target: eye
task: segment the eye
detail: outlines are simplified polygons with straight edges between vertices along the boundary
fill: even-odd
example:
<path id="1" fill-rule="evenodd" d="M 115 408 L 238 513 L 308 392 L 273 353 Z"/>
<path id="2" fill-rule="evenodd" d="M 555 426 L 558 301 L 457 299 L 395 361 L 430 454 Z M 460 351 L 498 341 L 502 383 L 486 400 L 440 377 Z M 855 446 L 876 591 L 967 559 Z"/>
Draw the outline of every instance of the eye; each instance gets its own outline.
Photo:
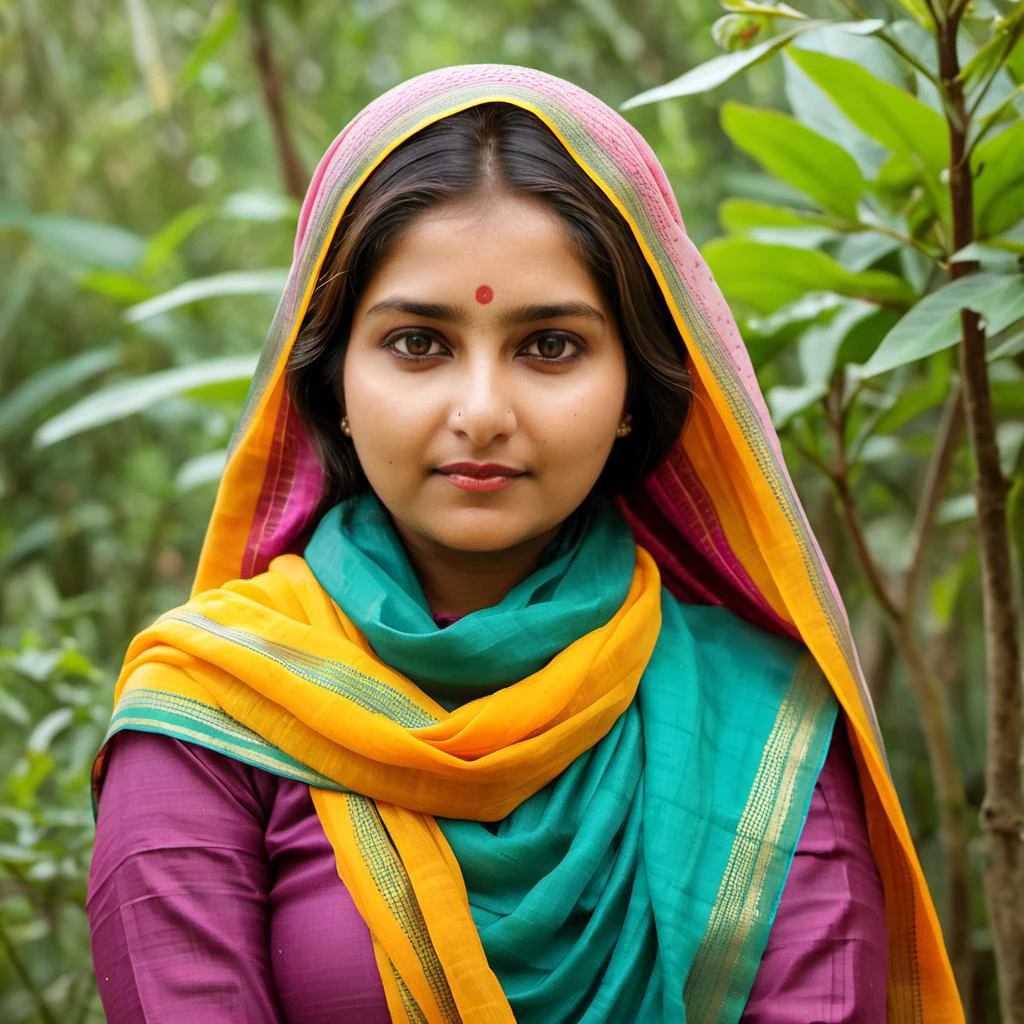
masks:
<path id="1" fill-rule="evenodd" d="M 546 362 L 557 363 L 567 363 L 577 358 L 582 354 L 583 348 L 582 344 L 561 333 L 549 333 L 540 334 L 534 341 L 529 342 L 523 351 L 527 354 Z M 529 349 L 537 349 L 531 353 Z"/>
<path id="2" fill-rule="evenodd" d="M 399 357 L 412 360 L 426 358 L 442 354 L 442 351 L 432 351 L 432 345 L 441 345 L 432 335 L 420 330 L 414 330 L 396 335 L 385 342 L 385 347 L 389 348 Z"/>

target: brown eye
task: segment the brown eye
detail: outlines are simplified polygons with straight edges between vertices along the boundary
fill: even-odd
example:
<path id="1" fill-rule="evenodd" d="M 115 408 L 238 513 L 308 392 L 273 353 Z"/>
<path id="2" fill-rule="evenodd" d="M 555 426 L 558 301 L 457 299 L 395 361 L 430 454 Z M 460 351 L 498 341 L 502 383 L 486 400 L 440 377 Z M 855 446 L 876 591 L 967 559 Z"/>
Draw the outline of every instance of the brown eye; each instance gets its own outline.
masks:
<path id="1" fill-rule="evenodd" d="M 541 334 L 528 344 L 524 350 L 525 354 L 543 362 L 558 364 L 569 363 L 583 354 L 585 346 L 569 337 L 557 333 Z"/>
<path id="2" fill-rule="evenodd" d="M 411 331 L 397 337 L 389 343 L 389 347 L 393 348 L 397 354 L 406 358 L 422 358 L 440 353 L 430 351 L 436 340 L 426 333 L 416 331 Z"/>
<path id="3" fill-rule="evenodd" d="M 553 335 L 545 335 L 538 340 L 537 345 L 538 353 L 542 358 L 549 359 L 556 359 L 560 357 L 565 350 L 567 343 L 565 339 L 561 337 Z"/>

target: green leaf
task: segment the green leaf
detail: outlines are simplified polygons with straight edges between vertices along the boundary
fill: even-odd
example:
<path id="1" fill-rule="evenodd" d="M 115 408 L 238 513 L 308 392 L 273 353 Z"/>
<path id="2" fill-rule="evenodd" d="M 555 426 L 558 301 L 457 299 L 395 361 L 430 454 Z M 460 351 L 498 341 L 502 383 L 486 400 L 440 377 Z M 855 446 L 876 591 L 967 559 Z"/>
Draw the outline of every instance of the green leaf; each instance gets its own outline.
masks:
<path id="1" fill-rule="evenodd" d="M 39 754 L 47 753 L 54 740 L 72 721 L 74 717 L 74 709 L 66 707 L 62 707 L 48 713 L 35 727 L 29 735 L 26 745 L 27 751 Z"/>
<path id="2" fill-rule="evenodd" d="M 1020 261 L 1017 253 L 1010 249 L 985 242 L 973 242 L 959 250 L 950 257 L 950 263 L 977 262 L 984 270 L 1000 273 L 1017 273 Z"/>
<path id="3" fill-rule="evenodd" d="M 666 99 L 706 92 L 730 80 L 751 67 L 765 60 L 784 47 L 795 37 L 816 22 L 806 22 L 748 49 L 722 55 L 691 69 L 679 77 L 667 83 L 637 94 L 620 105 L 619 110 L 625 110 Z"/>
<path id="4" fill-rule="evenodd" d="M 213 212 L 209 207 L 200 204 L 183 210 L 172 218 L 148 240 L 145 253 L 141 263 L 141 270 L 143 274 L 151 276 L 159 271 L 194 230 L 211 219 Z"/>
<path id="5" fill-rule="evenodd" d="M 913 17 L 915 21 L 923 27 L 928 29 L 934 32 L 934 22 L 929 12 L 924 0 L 896 0 L 897 3 Z"/>
<path id="6" fill-rule="evenodd" d="M 26 426 L 33 416 L 59 395 L 85 382 L 90 378 L 111 368 L 120 360 L 122 351 L 119 345 L 83 353 L 43 369 L 22 383 L 0 402 L 0 439 Z"/>
<path id="7" fill-rule="evenodd" d="M 5 208 L 0 213 L 0 228 L 16 228 L 25 232 L 38 244 L 58 257 L 63 264 L 75 267 L 101 267 L 117 269 L 135 269 L 143 252 L 145 243 L 139 236 L 119 226 L 66 215 L 28 212 Z"/>
<path id="8" fill-rule="evenodd" d="M 883 271 L 851 272 L 823 252 L 781 245 L 770 245 L 739 237 L 712 240 L 704 248 L 704 255 L 719 285 L 731 301 L 739 301 L 762 313 L 768 313 L 811 292 L 827 291 L 884 305 L 906 307 L 913 303 L 913 292 L 901 278 Z"/>
<path id="9" fill-rule="evenodd" d="M 974 192 L 975 219 L 978 237 L 984 239 L 998 234 L 1019 220 L 1024 206 L 1024 120 L 1018 120 L 998 134 L 984 139 L 976 147 L 970 158 L 975 181 Z"/>
<path id="10" fill-rule="evenodd" d="M 805 31 L 826 26 L 856 35 L 871 35 L 886 26 L 882 19 L 862 19 L 857 21 L 831 23 L 815 20 L 804 21 L 777 36 L 766 40 L 748 49 L 718 56 L 692 69 L 670 82 L 635 95 L 620 105 L 621 110 L 680 96 L 686 96 L 706 92 L 728 81 L 771 56 L 788 45 L 792 40 Z"/>
<path id="11" fill-rule="evenodd" d="M 43 424 L 35 434 L 34 442 L 38 447 L 53 444 L 98 426 L 113 422 L 146 409 L 156 402 L 174 396 L 186 396 L 210 385 L 225 381 L 249 379 L 255 371 L 257 356 L 230 356 L 196 363 L 183 367 L 158 372 L 118 383 L 90 395 Z"/>
<path id="12" fill-rule="evenodd" d="M 269 222 L 294 220 L 299 214 L 299 204 L 293 197 L 273 192 L 251 190 L 237 192 L 230 195 L 223 202 L 221 212 L 224 217 L 246 220 Z"/>
<path id="13" fill-rule="evenodd" d="M 997 417 L 1001 421 L 1024 418 L 1024 381 L 1019 380 L 1013 381 L 999 380 L 991 382 L 990 387 L 993 409 Z"/>
<path id="14" fill-rule="evenodd" d="M 138 275 L 119 271 L 105 270 L 88 270 L 76 276 L 76 284 L 80 289 L 111 298 L 122 303 L 136 303 L 151 297 L 154 289 Z"/>
<path id="15" fill-rule="evenodd" d="M 795 417 L 820 401 L 827 394 L 828 388 L 818 383 L 794 387 L 786 386 L 777 386 L 770 388 L 766 394 L 766 401 L 771 412 L 773 422 L 777 429 L 782 429 Z"/>
<path id="16" fill-rule="evenodd" d="M 831 226 L 832 222 L 821 215 L 742 198 L 727 198 L 719 204 L 719 221 L 726 232 L 739 234 L 755 228 L 790 228 Z"/>
<path id="17" fill-rule="evenodd" d="M 721 118 L 722 126 L 736 146 L 754 158 L 767 170 L 794 187 L 824 208 L 852 220 L 857 219 L 857 204 L 866 184 L 855 161 L 840 147 L 786 114 L 776 111 L 756 108 L 729 101 L 723 106 Z"/>
<path id="18" fill-rule="evenodd" d="M 960 311 L 965 308 L 973 309 L 984 317 L 988 333 L 996 334 L 1024 316 L 1024 275 L 1009 275 L 977 273 L 948 284 L 925 297 L 899 321 L 886 337 L 862 371 L 863 377 L 873 376 L 906 364 L 955 345 L 961 338 Z"/>
<path id="19" fill-rule="evenodd" d="M 1007 337 L 987 355 L 987 361 L 992 362 L 1001 359 L 1016 356 L 1024 351 L 1024 325 L 1016 331 L 1010 331 Z"/>
<path id="20" fill-rule="evenodd" d="M 904 154 L 936 181 L 946 168 L 948 159 L 946 123 L 941 115 L 905 90 L 879 79 L 852 61 L 804 49 L 789 50 L 790 58 L 829 96 L 852 123 L 894 153 Z"/>
<path id="21" fill-rule="evenodd" d="M 207 484 L 219 481 L 225 468 L 228 452 L 226 448 L 191 458 L 182 465 L 176 475 L 175 484 L 178 490 L 183 493 Z"/>
<path id="22" fill-rule="evenodd" d="M 268 269 L 247 271 L 229 272 L 192 280 L 125 310 L 122 316 L 127 323 L 134 323 L 185 305 L 211 298 L 251 294 L 267 294 L 278 296 L 282 293 L 287 279 L 287 270 Z"/>
<path id="23" fill-rule="evenodd" d="M 859 323 L 878 312 L 877 308 L 869 303 L 854 300 L 845 302 L 834 310 L 828 322 L 813 325 L 801 336 L 799 344 L 799 361 L 804 380 L 808 384 L 828 385 L 836 373 L 838 355 L 846 339 Z"/>
<path id="24" fill-rule="evenodd" d="M 194 82 L 203 68 L 235 31 L 239 21 L 238 11 L 234 3 L 229 3 L 220 16 L 211 20 L 203 34 L 180 70 L 178 77 L 178 90 L 182 91 Z"/>

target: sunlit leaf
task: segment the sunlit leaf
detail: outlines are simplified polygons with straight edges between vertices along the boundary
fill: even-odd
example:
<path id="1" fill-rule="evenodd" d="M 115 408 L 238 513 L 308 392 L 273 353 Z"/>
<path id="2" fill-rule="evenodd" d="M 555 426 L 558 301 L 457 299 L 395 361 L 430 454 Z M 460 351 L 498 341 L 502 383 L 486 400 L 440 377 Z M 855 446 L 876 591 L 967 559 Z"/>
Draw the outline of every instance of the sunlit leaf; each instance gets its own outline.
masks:
<path id="1" fill-rule="evenodd" d="M 901 278 L 883 271 L 851 272 L 826 254 L 818 251 L 778 245 L 770 245 L 739 237 L 712 240 L 704 248 L 704 254 L 719 285 L 730 300 L 743 303 L 763 313 L 768 313 L 811 292 L 824 291 L 900 308 L 910 306 L 914 294 Z"/>
<path id="2" fill-rule="evenodd" d="M 796 210 L 772 204 L 741 198 L 726 198 L 719 206 L 719 220 L 723 228 L 730 233 L 742 233 L 754 228 L 767 227 L 790 228 L 828 226 L 831 222 L 820 214 Z"/>
<path id="3" fill-rule="evenodd" d="M 930 13 L 924 0 L 896 0 L 897 3 L 912 16 L 917 23 L 926 28 L 934 31 L 934 21 Z"/>
<path id="4" fill-rule="evenodd" d="M 912 362 L 956 344 L 961 338 L 960 311 L 967 307 L 983 315 L 989 333 L 997 333 L 1024 316 L 1024 275 L 1008 275 L 977 273 L 948 284 L 924 298 L 897 323 L 862 370 L 863 376 L 872 376 Z"/>
<path id="5" fill-rule="evenodd" d="M 146 248 L 141 264 L 141 272 L 150 276 L 158 272 L 179 249 L 185 240 L 200 226 L 208 222 L 214 214 L 211 208 L 201 204 L 186 208 L 177 214 L 148 240 Z"/>
<path id="6" fill-rule="evenodd" d="M 774 425 L 779 429 L 783 428 L 796 416 L 805 411 L 822 399 L 827 392 L 828 388 L 818 383 L 793 387 L 780 385 L 769 389 L 765 397 L 771 413 Z"/>
<path id="7" fill-rule="evenodd" d="M 832 100 L 856 126 L 894 153 L 901 153 L 920 164 L 926 173 L 937 179 L 946 167 L 948 160 L 947 126 L 942 116 L 905 90 L 881 80 L 852 61 L 804 49 L 790 49 L 789 56 Z"/>
<path id="8" fill-rule="evenodd" d="M 187 366 L 158 372 L 112 385 L 90 395 L 46 422 L 35 434 L 35 445 L 42 446 L 53 444 L 98 426 L 110 423 L 146 409 L 154 403 L 173 396 L 186 396 L 198 389 L 223 381 L 249 379 L 254 372 L 257 360 L 256 356 L 232 356 L 193 363 Z"/>
<path id="9" fill-rule="evenodd" d="M 179 491 L 186 492 L 207 484 L 218 482 L 223 473 L 227 458 L 227 448 L 191 458 L 180 467 L 175 479 L 175 485 Z"/>
<path id="10" fill-rule="evenodd" d="M 283 220 L 288 221 L 295 219 L 299 212 L 299 204 L 293 197 L 277 193 L 251 190 L 233 193 L 224 200 L 221 209 L 222 216 L 238 219 L 270 222 Z"/>
<path id="11" fill-rule="evenodd" d="M 650 103 L 672 98 L 706 92 L 728 81 L 779 51 L 814 22 L 807 22 L 745 50 L 724 54 L 691 69 L 679 77 L 665 84 L 637 94 L 620 105 L 619 109 L 624 110 Z"/>
<path id="12" fill-rule="evenodd" d="M 123 315 L 126 322 L 134 323 L 179 307 L 212 298 L 240 295 L 263 294 L 278 296 L 283 292 L 288 271 L 272 269 L 230 272 L 194 279 L 142 303 L 128 308 Z"/>
<path id="13" fill-rule="evenodd" d="M 234 3 L 228 3 L 218 17 L 210 19 L 202 35 L 178 73 L 178 88 L 181 92 L 194 82 L 203 68 L 238 28 L 239 20 L 238 10 Z"/>
<path id="14" fill-rule="evenodd" d="M 121 357 L 122 351 L 118 345 L 89 351 L 46 367 L 27 379 L 0 401 L 0 438 L 26 427 L 33 416 L 54 399 L 117 364 Z"/>
<path id="15" fill-rule="evenodd" d="M 975 219 L 979 239 L 998 234 L 1019 220 L 1024 209 L 1024 120 L 1018 120 L 1007 128 L 982 140 L 972 153 L 971 162 L 975 180 L 974 197 Z"/>
<path id="16" fill-rule="evenodd" d="M 35 213 L 4 208 L 0 208 L 0 228 L 15 228 L 25 232 L 37 243 L 70 267 L 102 267 L 129 269 L 136 267 L 145 247 L 144 241 L 137 235 L 119 226 L 61 214 Z"/>
<path id="17" fill-rule="evenodd" d="M 29 736 L 26 745 L 27 750 L 34 753 L 44 753 L 48 751 L 54 740 L 74 720 L 74 709 L 62 707 L 52 711 L 36 724 Z"/>
<path id="18" fill-rule="evenodd" d="M 864 189 L 864 179 L 855 161 L 840 147 L 789 116 L 780 112 L 730 102 L 723 105 L 721 117 L 722 126 L 736 146 L 749 154 L 770 172 L 802 192 L 824 208 L 856 221 L 858 201 Z"/>

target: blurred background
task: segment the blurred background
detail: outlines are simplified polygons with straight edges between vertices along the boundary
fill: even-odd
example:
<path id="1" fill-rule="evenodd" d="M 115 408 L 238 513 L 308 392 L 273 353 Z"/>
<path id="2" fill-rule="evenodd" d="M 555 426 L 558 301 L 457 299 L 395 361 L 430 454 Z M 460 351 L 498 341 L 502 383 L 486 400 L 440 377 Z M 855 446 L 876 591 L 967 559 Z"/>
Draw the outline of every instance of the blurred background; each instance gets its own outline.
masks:
<path id="1" fill-rule="evenodd" d="M 0 7 L 0 783 L 0 1021 L 101 1022 L 91 969 L 83 899 L 93 826 L 87 774 L 110 715 L 113 684 L 129 638 L 157 615 L 186 599 L 229 435 L 290 264 L 297 209 L 315 164 L 336 133 L 372 98 L 411 75 L 449 64 L 488 61 L 530 65 L 579 84 L 623 111 L 651 143 L 671 180 L 685 219 L 734 308 L 783 438 L 790 469 L 846 600 L 887 740 L 896 782 L 945 924 L 961 936 L 972 1020 L 999 1020 L 992 948 L 980 886 L 978 810 L 984 793 L 986 686 L 973 461 L 961 429 L 945 443 L 939 490 L 928 484 L 956 382 L 955 337 L 888 362 L 873 377 L 858 374 L 901 319 L 942 286 L 950 266 L 943 203 L 898 144 L 860 122 L 827 82 L 829 65 L 783 58 L 778 40 L 813 17 L 861 24 L 859 33 L 828 26 L 797 41 L 807 51 L 850 61 L 941 119 L 943 106 L 923 75 L 878 35 L 877 23 L 927 70 L 936 56 L 922 4 L 799 4 L 796 18 L 764 5 L 658 0 L 499 0 L 471 5 L 452 0 L 352 0 L 345 4 L 274 0 L 9 0 Z M 989 331 L 1002 470 L 1019 481 L 1024 418 L 1019 308 Z M 1008 170 L 981 230 L 983 271 L 1016 303 L 1022 185 Z M 986 87 L 976 117 L 993 114 L 989 145 L 1020 124 L 1018 32 Z M 1012 5 L 972 4 L 961 42 L 965 62 L 1001 31 Z M 910 647 L 883 599 L 912 569 L 918 580 Z M 941 821 L 934 757 L 952 758 L 960 794 L 955 825 Z M 939 702 L 946 720 L 944 753 L 928 752 L 921 700 Z M 706 74 L 662 95 L 643 95 L 703 66 Z M 913 649 L 927 658 L 926 685 L 906 665 Z M 930 495 L 926 542 L 921 550 L 923 495 Z M 782 126 L 760 114 L 786 111 Z"/>

